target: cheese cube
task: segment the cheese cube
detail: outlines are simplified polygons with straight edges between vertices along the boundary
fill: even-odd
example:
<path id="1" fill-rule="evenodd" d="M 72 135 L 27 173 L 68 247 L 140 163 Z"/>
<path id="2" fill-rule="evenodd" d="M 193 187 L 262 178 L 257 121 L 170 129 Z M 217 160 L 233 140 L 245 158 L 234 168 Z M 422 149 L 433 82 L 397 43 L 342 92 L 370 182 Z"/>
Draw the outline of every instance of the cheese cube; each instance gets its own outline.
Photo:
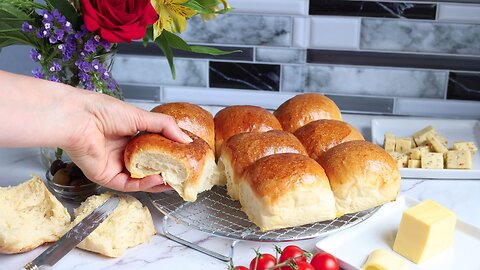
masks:
<path id="1" fill-rule="evenodd" d="M 410 152 L 411 156 L 410 157 L 411 159 L 420 160 L 421 160 L 422 155 L 426 153 L 430 152 L 430 147 L 428 146 L 418 146 L 420 147 L 413 148 Z"/>
<path id="2" fill-rule="evenodd" d="M 449 210 L 435 202 L 430 200 L 427 200 L 419 204 L 404 211 L 394 243 L 393 250 L 415 263 L 420 263 L 425 261 L 451 246 L 454 239 L 456 220 L 455 214 Z"/>
<path id="3" fill-rule="evenodd" d="M 395 151 L 395 147 L 396 139 L 394 134 L 388 132 L 384 134 L 384 147 L 385 151 L 390 152 L 391 152 Z"/>
<path id="4" fill-rule="evenodd" d="M 472 156 L 476 154 L 477 150 L 478 150 L 474 142 L 470 142 L 458 141 L 460 142 L 455 142 L 453 145 L 453 150 L 468 150 L 470 151 Z"/>
<path id="5" fill-rule="evenodd" d="M 442 143 L 447 149 L 448 147 L 448 141 L 445 137 L 438 133 L 433 136 L 436 137 L 436 139 Z"/>
<path id="6" fill-rule="evenodd" d="M 447 169 L 471 169 L 472 167 L 472 161 L 471 154 L 469 150 L 455 150 L 453 151 L 448 151 L 446 154 L 446 164 L 445 164 Z"/>
<path id="7" fill-rule="evenodd" d="M 423 155 L 422 154 L 421 164 L 421 168 L 432 169 L 443 169 L 444 167 L 444 163 L 443 154 L 441 153 L 427 153 Z"/>
<path id="8" fill-rule="evenodd" d="M 411 148 L 413 148 L 417 147 L 417 146 L 413 138 L 414 137 L 409 137 L 411 141 Z"/>
<path id="9" fill-rule="evenodd" d="M 437 134 L 436 130 L 430 125 L 421 130 L 416 132 L 413 134 L 413 138 L 417 146 L 422 146 L 427 144 L 427 136 Z"/>
<path id="10" fill-rule="evenodd" d="M 444 146 L 442 142 L 435 136 L 431 135 L 430 134 L 427 138 L 428 145 L 430 146 L 433 151 L 439 153 L 443 153 L 441 154 L 448 152 L 448 148 Z"/>
<path id="11" fill-rule="evenodd" d="M 408 168 L 421 168 L 421 160 L 409 159 L 407 165 Z"/>
<path id="12" fill-rule="evenodd" d="M 388 152 L 392 158 L 396 161 L 398 169 L 399 168 L 403 168 L 407 167 L 408 159 L 408 155 L 402 153 L 394 152 Z"/>
<path id="13" fill-rule="evenodd" d="M 366 262 L 361 269 L 366 270 L 408 270 L 407 261 L 402 258 L 391 253 L 381 249 L 378 249 L 371 252 Z"/>
<path id="14" fill-rule="evenodd" d="M 404 138 L 396 138 L 395 151 L 401 153 L 406 153 L 410 152 L 411 148 L 411 139 L 410 137 L 406 137 Z"/>

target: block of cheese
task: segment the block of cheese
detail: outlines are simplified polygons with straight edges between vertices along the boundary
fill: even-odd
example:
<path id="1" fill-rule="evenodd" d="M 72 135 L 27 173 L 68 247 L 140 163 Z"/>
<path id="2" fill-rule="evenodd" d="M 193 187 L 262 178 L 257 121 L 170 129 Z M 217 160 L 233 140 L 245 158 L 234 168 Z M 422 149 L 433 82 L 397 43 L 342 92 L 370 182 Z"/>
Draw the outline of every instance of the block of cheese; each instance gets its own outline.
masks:
<path id="1" fill-rule="evenodd" d="M 378 249 L 371 252 L 365 264 L 363 265 L 362 270 L 408 270 L 407 261 L 400 257 L 391 253 L 381 249 Z"/>
<path id="2" fill-rule="evenodd" d="M 385 151 L 390 152 L 396 151 L 395 150 L 396 138 L 394 134 L 388 132 L 384 134 L 384 147 Z"/>
<path id="3" fill-rule="evenodd" d="M 443 169 L 444 167 L 444 163 L 443 154 L 441 153 L 433 153 L 429 152 L 431 153 L 426 153 L 422 155 L 421 164 L 421 168 L 432 169 Z"/>
<path id="4" fill-rule="evenodd" d="M 406 153 L 410 151 L 411 149 L 411 137 L 403 137 L 401 138 L 396 138 L 395 143 L 395 151 L 401 153 Z"/>
<path id="5" fill-rule="evenodd" d="M 429 135 L 433 135 L 437 134 L 436 130 L 430 125 L 418 131 L 413 134 L 413 138 L 417 146 L 422 146 L 427 144 L 427 138 Z"/>
<path id="6" fill-rule="evenodd" d="M 396 161 L 398 169 L 399 168 L 403 168 L 407 167 L 408 161 L 408 155 L 402 153 L 396 152 L 388 152 L 392 158 Z"/>
<path id="7" fill-rule="evenodd" d="M 421 168 L 421 160 L 409 159 L 407 165 L 408 168 Z"/>
<path id="8" fill-rule="evenodd" d="M 427 200 L 404 211 L 394 243 L 393 250 L 415 263 L 420 263 L 425 261 L 443 251 L 452 245 L 455 233 L 456 217 L 454 213 L 437 203 L 431 200 Z"/>
<path id="9" fill-rule="evenodd" d="M 446 154 L 445 163 L 447 169 L 471 169 L 472 167 L 472 161 L 471 152 L 468 150 L 456 150 L 452 151 L 448 151 Z"/>
<path id="10" fill-rule="evenodd" d="M 468 150 L 470 151 L 472 156 L 476 154 L 477 150 L 478 150 L 474 142 L 472 142 L 458 141 L 453 144 L 453 150 Z"/>
<path id="11" fill-rule="evenodd" d="M 443 144 L 437 137 L 433 135 L 429 135 L 428 137 L 427 135 L 427 143 L 431 148 L 434 152 L 440 153 L 444 153 L 448 152 L 448 148 L 443 145 Z"/>
<path id="12" fill-rule="evenodd" d="M 420 147 L 413 148 L 410 152 L 411 155 L 410 156 L 411 159 L 420 160 L 421 160 L 422 155 L 431 151 L 428 150 L 430 150 L 429 146 L 418 146 Z"/>
<path id="13" fill-rule="evenodd" d="M 448 141 L 445 137 L 438 133 L 434 134 L 434 137 L 446 147 L 448 148 Z"/>

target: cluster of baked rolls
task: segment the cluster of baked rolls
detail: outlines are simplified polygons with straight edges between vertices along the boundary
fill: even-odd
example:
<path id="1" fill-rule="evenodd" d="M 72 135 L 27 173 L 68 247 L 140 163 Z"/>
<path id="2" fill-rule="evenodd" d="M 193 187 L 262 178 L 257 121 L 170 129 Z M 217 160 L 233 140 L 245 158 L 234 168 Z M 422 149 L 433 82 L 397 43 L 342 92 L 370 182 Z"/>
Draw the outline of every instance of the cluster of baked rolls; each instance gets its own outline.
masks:
<path id="1" fill-rule="evenodd" d="M 239 200 L 245 214 L 263 231 L 303 225 L 315 222 L 330 220 L 345 214 L 365 210 L 396 199 L 400 185 L 400 174 L 395 162 L 382 148 L 365 141 L 361 133 L 348 123 L 342 121 L 341 112 L 334 102 L 321 94 L 311 93 L 298 95 L 286 101 L 272 113 L 261 107 L 247 105 L 226 107 L 213 116 L 199 106 L 187 103 L 170 103 L 157 106 L 153 111 L 171 115 L 193 140 L 191 144 L 182 144 L 171 141 L 158 134 L 139 134 L 128 143 L 125 152 L 125 163 L 133 178 L 140 178 L 154 174 L 161 174 L 166 182 L 186 201 L 195 201 L 198 194 L 216 185 L 226 185 L 228 193 L 233 200 Z"/>

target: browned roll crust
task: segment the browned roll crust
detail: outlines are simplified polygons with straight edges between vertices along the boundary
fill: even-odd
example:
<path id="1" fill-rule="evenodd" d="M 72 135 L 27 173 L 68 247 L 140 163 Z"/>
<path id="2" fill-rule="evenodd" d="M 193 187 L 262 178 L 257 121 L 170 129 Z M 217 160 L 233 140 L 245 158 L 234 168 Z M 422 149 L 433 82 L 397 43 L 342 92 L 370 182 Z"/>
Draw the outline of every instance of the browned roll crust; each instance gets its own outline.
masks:
<path id="1" fill-rule="evenodd" d="M 315 160 L 318 161 L 321 156 L 329 149 L 344 142 L 355 140 L 364 140 L 364 138 L 360 132 L 348 123 L 337 120 L 323 119 L 325 120 L 318 120 L 311 122 L 295 131 L 295 135 L 302 143 L 307 151 L 308 155 Z"/>
<path id="2" fill-rule="evenodd" d="M 157 106 L 151 110 L 153 112 L 162 113 L 173 117 L 176 121 L 179 127 L 191 132 L 205 140 L 211 147 L 213 150 L 215 141 L 214 122 L 213 117 L 211 113 L 197 105 L 185 102 L 177 102 L 173 103 L 169 103 L 163 104 Z"/>
<path id="3" fill-rule="evenodd" d="M 332 219 L 336 217 L 335 202 L 328 179 L 322 167 L 312 159 L 305 155 L 290 153 L 284 153 L 267 156 L 258 160 L 246 169 L 240 182 L 239 190 L 240 200 L 242 207 L 250 219 L 263 231 L 307 224 L 314 222 Z"/>
<path id="4" fill-rule="evenodd" d="M 150 175 L 161 174 L 165 182 L 175 189 L 184 200 L 189 201 L 195 201 L 198 193 L 210 189 L 213 185 L 218 184 L 219 178 L 218 170 L 216 165 L 213 151 L 210 147 L 204 140 L 188 131 L 183 131 L 192 138 L 193 142 L 186 144 L 176 142 L 168 139 L 159 134 L 143 133 L 136 136 L 127 144 L 124 154 L 124 160 L 126 168 L 130 173 L 132 178 L 142 178 Z"/>
<path id="5" fill-rule="evenodd" d="M 286 101 L 278 107 L 274 114 L 281 124 L 284 130 L 293 133 L 299 128 L 315 120 L 326 119 L 342 120 L 341 112 L 335 103 L 327 97 L 318 93 L 307 93 L 298 95 Z"/>
<path id="6" fill-rule="evenodd" d="M 341 214 L 345 214 L 365 210 L 395 200 L 399 191 L 400 185 L 400 173 L 396 163 L 390 155 L 380 147 L 369 142 L 363 141 L 349 141 L 336 146 L 327 151 L 319 160 L 320 165 L 324 168 L 329 179 L 331 187 L 336 199 L 337 210 Z"/>
<path id="7" fill-rule="evenodd" d="M 283 153 L 295 153 L 307 155 L 303 146 L 297 138 L 292 134 L 288 132 L 279 130 L 272 130 L 267 132 L 252 132 L 236 134 L 228 139 L 224 144 L 221 150 L 221 154 L 218 161 L 220 173 L 224 172 L 228 193 L 233 199 L 238 200 L 238 181 L 245 168 L 261 158 L 269 155 Z"/>
<path id="8" fill-rule="evenodd" d="M 265 132 L 271 130 L 283 130 L 277 119 L 273 115 L 265 109 L 257 106 L 243 105 L 233 106 L 225 107 L 216 114 L 214 118 L 215 130 L 215 145 L 217 158 L 219 156 L 222 144 L 229 138 L 234 135 L 245 132 Z"/>

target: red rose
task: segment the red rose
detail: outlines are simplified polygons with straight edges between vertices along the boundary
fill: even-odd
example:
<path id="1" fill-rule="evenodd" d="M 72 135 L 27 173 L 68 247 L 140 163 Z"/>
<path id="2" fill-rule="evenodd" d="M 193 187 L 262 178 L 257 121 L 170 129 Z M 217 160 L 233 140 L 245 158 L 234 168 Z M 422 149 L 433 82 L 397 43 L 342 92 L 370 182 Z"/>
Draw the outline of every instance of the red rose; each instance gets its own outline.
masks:
<path id="1" fill-rule="evenodd" d="M 144 37 L 146 30 L 146 26 L 150 25 L 156 22 L 158 18 L 157 14 L 149 0 L 81 0 L 84 22 L 88 30 L 92 32 L 98 32 L 102 38 L 110 42 L 130 42 L 134 39 L 139 39 Z"/>

